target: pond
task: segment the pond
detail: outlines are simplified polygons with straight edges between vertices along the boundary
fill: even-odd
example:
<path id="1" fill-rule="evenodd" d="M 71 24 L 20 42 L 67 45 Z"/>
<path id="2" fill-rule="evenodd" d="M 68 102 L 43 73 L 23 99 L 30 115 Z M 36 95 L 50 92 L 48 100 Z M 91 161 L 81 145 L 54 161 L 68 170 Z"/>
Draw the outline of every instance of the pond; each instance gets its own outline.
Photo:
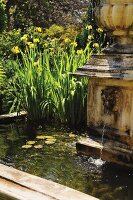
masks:
<path id="1" fill-rule="evenodd" d="M 15 123 L 17 124 L 0 125 L 0 162 L 9 166 L 12 166 L 18 169 L 40 177 L 45 178 L 70 187 L 99 198 L 102 200 L 133 200 L 133 170 L 125 169 L 119 166 L 110 163 L 104 162 L 99 159 L 94 159 L 90 157 L 78 155 L 76 151 L 76 141 L 81 135 L 86 137 L 86 133 L 83 131 L 74 131 L 66 130 L 62 128 L 58 128 L 46 126 L 42 127 L 42 126 L 35 127 L 34 125 L 28 125 L 25 123 Z"/>

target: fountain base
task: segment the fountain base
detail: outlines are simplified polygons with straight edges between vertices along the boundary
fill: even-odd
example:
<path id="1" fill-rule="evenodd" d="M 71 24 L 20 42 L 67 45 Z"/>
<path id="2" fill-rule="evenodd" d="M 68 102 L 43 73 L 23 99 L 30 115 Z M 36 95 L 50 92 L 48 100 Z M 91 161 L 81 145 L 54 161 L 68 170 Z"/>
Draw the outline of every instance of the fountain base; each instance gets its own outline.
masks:
<path id="1" fill-rule="evenodd" d="M 114 163 L 125 166 L 131 168 L 133 168 L 133 149 L 128 149 L 128 145 L 121 143 L 117 141 L 105 139 L 103 146 L 99 138 L 94 138 L 93 136 L 93 139 L 88 138 L 80 139 L 76 144 L 76 148 L 78 153 L 81 154 L 88 156 L 91 156 L 97 159 L 101 158 L 102 160 Z"/>
<path id="2" fill-rule="evenodd" d="M 92 129 L 99 135 L 100 141 L 104 130 L 104 137 L 107 137 L 107 141 L 104 145 L 102 159 L 110 161 L 120 163 L 122 162 L 125 165 L 133 163 L 133 100 L 133 54 L 104 54 L 100 55 L 96 55 L 92 56 L 89 62 L 75 73 L 77 75 L 85 76 L 89 78 L 88 86 L 87 121 L 87 126 Z M 92 153 L 92 145 L 88 144 L 87 147 L 90 150 L 91 154 L 95 152 L 99 157 L 98 149 L 94 147 L 95 151 Z M 77 147 L 83 145 L 84 144 L 77 144 Z"/>

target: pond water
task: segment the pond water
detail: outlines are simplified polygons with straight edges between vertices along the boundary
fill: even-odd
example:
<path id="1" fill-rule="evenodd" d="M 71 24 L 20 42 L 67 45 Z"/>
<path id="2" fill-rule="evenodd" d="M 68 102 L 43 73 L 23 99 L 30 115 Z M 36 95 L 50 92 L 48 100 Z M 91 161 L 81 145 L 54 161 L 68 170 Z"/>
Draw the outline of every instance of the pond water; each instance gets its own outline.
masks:
<path id="1" fill-rule="evenodd" d="M 22 124 L 16 123 L 17 124 L 0 125 L 0 162 L 9 166 L 12 166 L 20 170 L 54 181 L 70 187 L 99 198 L 102 200 L 133 200 L 133 171 L 128 169 L 121 168 L 120 166 L 114 165 L 110 163 L 104 162 L 99 159 L 96 160 L 90 157 L 78 155 L 76 151 L 76 142 L 80 135 L 86 136 L 85 132 L 70 132 L 72 131 L 47 126 L 43 127 L 42 126 L 36 127 L 33 125 Z"/>

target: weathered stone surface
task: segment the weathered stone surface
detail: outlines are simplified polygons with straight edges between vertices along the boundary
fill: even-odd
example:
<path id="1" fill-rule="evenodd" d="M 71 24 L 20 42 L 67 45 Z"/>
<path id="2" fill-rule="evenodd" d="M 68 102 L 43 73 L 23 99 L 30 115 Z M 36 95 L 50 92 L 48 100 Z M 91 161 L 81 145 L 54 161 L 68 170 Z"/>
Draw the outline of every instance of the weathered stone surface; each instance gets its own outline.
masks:
<path id="1" fill-rule="evenodd" d="M 100 1 L 100 5 L 101 6 L 97 7 L 96 14 L 97 15 L 95 15 L 101 26 L 105 28 L 106 29 L 110 30 L 110 33 L 111 31 L 114 37 L 115 35 L 117 42 L 117 44 L 110 47 L 109 47 L 107 51 L 110 52 L 119 52 L 128 53 L 132 52 L 133 54 L 133 0 L 102 0 Z"/>
<path id="2" fill-rule="evenodd" d="M 88 97 L 87 120 L 87 125 L 98 133 L 105 137 L 108 137 L 109 141 L 105 143 L 103 148 L 104 156 L 105 160 L 110 160 L 114 162 L 121 162 L 121 160 L 125 160 L 125 165 L 133 162 L 133 0 L 100 0 L 99 3 L 100 3 L 96 10 L 96 16 L 98 20 L 102 27 L 109 30 L 116 38 L 116 42 L 110 47 L 104 50 L 102 55 L 93 55 L 88 63 L 83 67 L 78 69 L 75 74 L 78 75 L 89 77 Z M 93 150 L 93 155 L 94 153 L 98 154 L 97 148 L 89 144 L 80 144 L 78 145 L 83 148 L 87 148 L 89 153 Z M 87 151 L 86 149 L 83 150 Z"/>
<path id="3" fill-rule="evenodd" d="M 80 68 L 78 68 L 77 72 L 74 74 L 76 75 L 80 75 L 88 77 L 108 78 L 113 79 L 114 79 L 133 80 L 133 54 L 104 54 L 100 55 L 93 55 L 89 61 L 86 65 Z"/>
<path id="4" fill-rule="evenodd" d="M 17 200 L 35 200 L 33 199 L 40 200 L 55 200 L 55 198 L 49 197 L 47 195 L 43 195 L 43 194 L 37 192 L 22 186 L 14 183 L 10 181 L 6 180 L 2 178 L 0 178 L 0 193 L 4 194 L 3 195 L 3 200 L 4 200 L 4 195 L 5 193 L 6 197 L 5 199 L 7 199 L 12 200 L 10 199 Z M 1 194 L 0 195 L 1 198 Z"/>
<path id="5" fill-rule="evenodd" d="M 105 137 L 114 142 L 108 143 L 110 149 L 104 147 L 104 158 L 108 159 L 109 158 L 114 162 L 120 162 L 120 160 L 125 160 L 125 165 L 127 161 L 132 162 L 133 160 L 133 121 L 132 123 L 133 117 L 133 54 L 103 54 L 101 55 L 96 55 L 92 56 L 89 62 L 83 67 L 78 69 L 77 74 L 90 78 L 88 85 L 88 95 L 87 118 L 87 124 L 91 129 L 96 131 L 100 136 L 100 138 L 103 133 L 103 127 L 104 129 L 104 137 Z M 93 154 L 99 155 L 97 149 L 89 146 L 85 147 L 90 149 L 88 150 Z M 81 143 L 79 146 L 81 147 Z"/>
<path id="6" fill-rule="evenodd" d="M 132 137 L 133 135 L 133 125 L 132 121 L 133 117 L 133 81 L 115 80 L 116 79 L 109 80 L 111 79 L 104 79 L 96 78 L 98 79 L 93 79 L 89 80 L 89 82 L 88 109 L 87 111 L 88 115 L 87 126 L 92 126 L 99 127 L 104 125 L 115 129 L 120 130 L 119 131 L 127 134 L 127 136 Z M 132 143 L 132 140 L 128 141 Z"/>
<path id="7" fill-rule="evenodd" d="M 123 165 L 128 167 L 133 168 L 133 149 L 128 149 L 128 145 L 123 145 L 125 144 L 112 140 L 104 139 L 103 145 L 102 142 L 100 139 L 92 137 L 95 139 L 85 138 L 87 139 L 81 139 L 77 142 L 76 147 L 78 153 L 83 154 L 89 156 L 93 156 L 93 157 L 98 159 L 100 158 L 103 160 L 110 162 L 114 162 L 118 164 Z"/>
<path id="8" fill-rule="evenodd" d="M 88 195 L 75 190 L 70 188 L 51 181 L 37 177 L 21 171 L 15 169 L 11 167 L 8 167 L 4 165 L 0 164 L 0 192 L 5 194 L 9 196 L 15 197 L 16 199 L 25 200 L 29 200 L 33 199 L 40 200 L 53 200 L 51 199 L 60 200 L 69 200 L 67 199 L 74 200 L 80 200 L 78 199 L 87 200 L 98 200 L 98 199 Z"/>
<path id="9" fill-rule="evenodd" d="M 93 156 L 95 158 L 100 158 L 102 149 L 103 149 L 103 145 L 102 145 L 98 142 L 95 141 L 89 138 L 82 138 L 84 139 L 80 139 L 76 144 L 76 147 L 77 151 L 86 155 Z"/>
<path id="10" fill-rule="evenodd" d="M 0 115 L 0 123 L 5 123 L 13 121 L 16 119 L 20 119 L 26 117 L 27 116 L 27 112 L 23 111 L 19 112 L 20 113 L 15 112 L 13 113 Z"/>

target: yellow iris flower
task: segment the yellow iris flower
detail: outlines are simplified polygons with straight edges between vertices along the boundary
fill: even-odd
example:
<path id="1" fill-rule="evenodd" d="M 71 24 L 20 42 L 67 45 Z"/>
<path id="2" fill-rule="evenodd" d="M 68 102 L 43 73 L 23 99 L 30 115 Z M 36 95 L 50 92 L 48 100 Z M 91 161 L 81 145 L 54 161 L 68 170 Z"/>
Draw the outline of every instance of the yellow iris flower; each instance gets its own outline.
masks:
<path id="1" fill-rule="evenodd" d="M 11 50 L 14 54 L 19 54 L 20 52 L 20 48 L 18 46 L 14 46 Z"/>

